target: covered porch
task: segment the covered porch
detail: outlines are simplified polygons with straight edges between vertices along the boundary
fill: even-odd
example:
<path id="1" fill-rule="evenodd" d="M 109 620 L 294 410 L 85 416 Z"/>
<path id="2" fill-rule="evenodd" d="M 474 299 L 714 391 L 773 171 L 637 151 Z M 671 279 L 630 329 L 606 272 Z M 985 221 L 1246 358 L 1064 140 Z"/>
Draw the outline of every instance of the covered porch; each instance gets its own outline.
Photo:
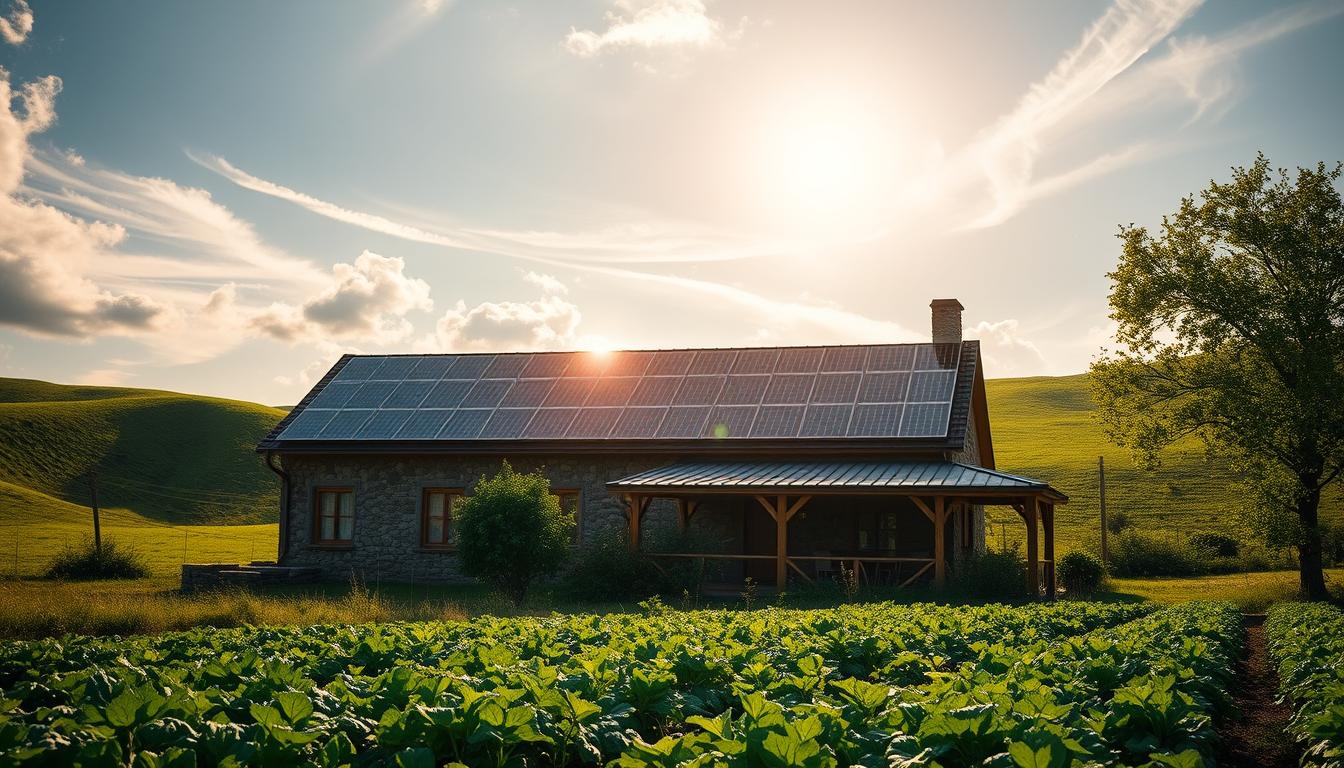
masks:
<path id="1" fill-rule="evenodd" d="M 658 552 L 657 558 L 692 558 L 720 562 L 739 578 L 749 577 L 783 591 L 791 580 L 807 582 L 848 577 L 864 584 L 903 587 L 922 582 L 944 585 L 957 564 L 984 551 L 983 506 L 1002 505 L 1016 509 L 1026 528 L 1027 594 L 1053 596 L 1055 592 L 1053 532 L 1054 507 L 1068 498 L 1040 481 L 949 461 L 823 461 L 819 462 L 708 462 L 680 463 L 642 472 L 607 484 L 609 489 L 624 500 L 630 548 L 641 552 L 646 515 L 655 503 L 675 509 L 675 524 L 683 533 L 695 525 L 715 533 L 722 552 Z"/>

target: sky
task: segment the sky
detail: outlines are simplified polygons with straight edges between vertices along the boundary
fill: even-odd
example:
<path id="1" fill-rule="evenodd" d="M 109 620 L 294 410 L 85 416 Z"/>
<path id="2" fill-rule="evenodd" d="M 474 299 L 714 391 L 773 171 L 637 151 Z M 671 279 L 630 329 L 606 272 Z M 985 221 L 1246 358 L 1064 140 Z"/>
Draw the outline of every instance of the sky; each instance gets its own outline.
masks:
<path id="1" fill-rule="evenodd" d="M 167 389 L 279 404 L 295 403 L 341 354 L 901 342 L 928 339 L 930 299 L 957 297 L 965 307 L 965 336 L 981 340 L 989 377 L 1081 373 L 1110 338 L 1107 297 L 1120 224 L 1156 225 L 1187 196 L 1263 153 L 1284 168 L 1343 160 L 1344 3 L 1127 0 L 1116 2 L 835 3 L 708 0 L 177 2 L 84 3 L 0 0 L 0 376 Z"/>

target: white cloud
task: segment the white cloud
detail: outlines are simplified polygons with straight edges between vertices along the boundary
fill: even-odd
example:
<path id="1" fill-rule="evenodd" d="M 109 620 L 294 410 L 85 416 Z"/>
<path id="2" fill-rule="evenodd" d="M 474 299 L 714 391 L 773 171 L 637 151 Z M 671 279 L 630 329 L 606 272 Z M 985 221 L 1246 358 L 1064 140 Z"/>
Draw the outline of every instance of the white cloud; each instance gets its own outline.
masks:
<path id="1" fill-rule="evenodd" d="M 722 22 L 710 16 L 704 0 L 615 0 L 616 10 L 606 13 L 607 28 L 601 32 L 572 28 L 564 43 L 567 51 L 586 59 L 617 50 L 631 49 L 683 51 L 721 46 L 740 35 L 741 29 L 725 32 Z"/>
<path id="2" fill-rule="evenodd" d="M 558 279 L 548 274 L 537 273 L 529 270 L 524 273 L 523 277 L 524 281 L 536 286 L 542 290 L 544 294 L 555 295 L 562 295 L 568 293 L 568 287 Z"/>
<path id="3" fill-rule="evenodd" d="M 1008 319 L 995 322 L 983 321 L 965 330 L 965 337 L 981 341 L 981 352 L 988 370 L 996 377 L 1007 377 L 1029 375 L 1038 375 L 1050 368 L 1044 355 L 1037 345 L 1023 336 L 1019 321 L 1015 319 Z"/>
<path id="4" fill-rule="evenodd" d="M 15 45 L 23 43 L 34 27 L 34 15 L 26 0 L 12 0 L 10 11 L 7 15 L 0 17 L 0 38 L 6 42 Z"/>
<path id="5" fill-rule="evenodd" d="M 73 379 L 72 383 L 77 384 L 95 386 L 120 386 L 126 383 L 133 375 L 129 372 L 124 370 L 109 368 L 101 368 L 88 371 L 77 376 Z"/>
<path id="6" fill-rule="evenodd" d="M 333 266 L 329 286 L 297 307 L 279 301 L 251 319 L 251 326 L 269 336 L 285 341 L 324 339 L 347 339 L 379 344 L 395 343 L 410 336 L 415 329 L 406 316 L 409 312 L 433 310 L 429 285 L 425 281 L 406 276 L 404 259 L 364 251 L 353 264 L 339 263 Z"/>
<path id="7" fill-rule="evenodd" d="M 446 351 L 535 350 L 573 348 L 581 315 L 577 307 L 558 295 L 548 295 L 534 301 L 522 302 L 485 302 L 469 308 L 461 300 L 436 323 L 436 340 L 438 348 Z"/>

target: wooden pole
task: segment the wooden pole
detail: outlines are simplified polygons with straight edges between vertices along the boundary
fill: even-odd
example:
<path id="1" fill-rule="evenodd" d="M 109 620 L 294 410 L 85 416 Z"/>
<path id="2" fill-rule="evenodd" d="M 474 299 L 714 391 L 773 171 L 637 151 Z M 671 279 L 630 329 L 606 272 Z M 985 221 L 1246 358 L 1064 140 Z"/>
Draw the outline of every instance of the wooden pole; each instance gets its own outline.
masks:
<path id="1" fill-rule="evenodd" d="M 1102 561 L 1104 566 L 1109 566 L 1108 533 L 1108 525 L 1106 503 L 1106 490 L 1104 460 L 1104 456 L 1098 456 L 1099 484 L 1100 522 L 1100 540 Z"/>
<path id="2" fill-rule="evenodd" d="M 946 511 L 945 498 L 938 495 L 935 499 L 934 512 L 934 535 L 935 585 L 939 587 L 945 586 L 946 580 L 945 533 Z"/>
<path id="3" fill-rule="evenodd" d="M 96 470 L 90 472 L 89 478 L 90 486 L 93 529 L 95 552 L 100 555 L 101 553 L 101 535 L 97 483 L 97 475 Z"/>
<path id="4" fill-rule="evenodd" d="M 1027 529 L 1027 586 L 1029 594 L 1033 599 L 1039 598 L 1040 593 L 1038 538 L 1038 500 L 1035 496 L 1024 499 L 1023 514 Z"/>
<path id="5" fill-rule="evenodd" d="M 1054 503 L 1042 505 L 1043 550 L 1046 563 L 1046 580 L 1045 585 L 1047 592 L 1047 598 L 1052 601 L 1056 599 L 1057 587 L 1054 542 Z"/>
<path id="6" fill-rule="evenodd" d="M 777 591 L 782 593 L 786 589 L 787 579 L 788 512 L 787 497 L 781 494 L 777 499 L 773 515 L 777 523 L 776 530 L 776 567 L 775 578 Z"/>
<path id="7" fill-rule="evenodd" d="M 631 552 L 638 552 L 640 548 L 640 522 L 643 499 L 637 494 L 630 494 L 628 498 L 629 502 L 629 547 Z"/>

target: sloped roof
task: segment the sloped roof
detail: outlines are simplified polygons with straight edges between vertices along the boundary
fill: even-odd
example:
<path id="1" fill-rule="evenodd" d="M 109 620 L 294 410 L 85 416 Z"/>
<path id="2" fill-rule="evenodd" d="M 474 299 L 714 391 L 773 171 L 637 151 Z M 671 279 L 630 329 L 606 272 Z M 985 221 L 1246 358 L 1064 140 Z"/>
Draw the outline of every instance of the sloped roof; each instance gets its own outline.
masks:
<path id="1" fill-rule="evenodd" d="M 258 450 L 339 450 L 436 448 L 585 443 L 657 445 L 754 444 L 806 441 L 879 443 L 959 449 L 964 443 L 978 358 L 977 341 L 954 344 L 913 344 L 574 352 L 437 355 L 344 356 L 261 443 Z"/>

